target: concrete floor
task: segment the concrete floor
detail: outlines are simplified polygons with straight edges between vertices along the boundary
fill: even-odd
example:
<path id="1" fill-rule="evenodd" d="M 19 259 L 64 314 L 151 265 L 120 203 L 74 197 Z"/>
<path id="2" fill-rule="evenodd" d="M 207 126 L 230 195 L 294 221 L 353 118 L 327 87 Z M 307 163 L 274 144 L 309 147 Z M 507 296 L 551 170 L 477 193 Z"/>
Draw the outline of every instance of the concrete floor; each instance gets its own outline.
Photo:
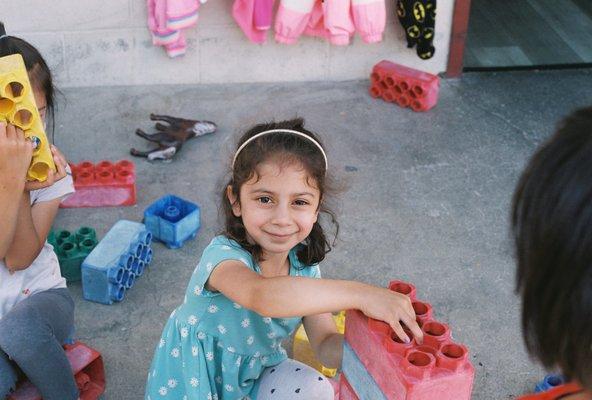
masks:
<path id="1" fill-rule="evenodd" d="M 321 134 L 328 148 L 329 163 L 339 180 L 349 187 L 338 200 L 340 240 L 321 267 L 326 278 L 355 279 L 382 286 L 395 277 L 416 284 L 420 298 L 432 302 L 437 318 L 451 325 L 455 339 L 467 345 L 476 371 L 473 399 L 510 399 L 531 389 L 544 373 L 525 355 L 519 327 L 519 303 L 514 291 L 514 265 L 508 233 L 508 214 L 512 191 L 522 167 L 537 145 L 552 132 L 557 120 L 574 108 L 592 103 L 592 70 L 565 71 L 467 74 L 460 80 L 443 80 L 438 107 L 426 113 L 417 113 L 368 97 L 366 82 L 185 86 L 155 86 L 64 89 L 67 104 L 58 111 L 55 141 L 71 161 L 129 158 L 129 147 L 146 148 L 148 144 L 132 133 L 139 127 L 150 130 L 149 112 L 213 120 L 219 124 L 219 133 L 191 141 L 171 164 L 152 163 L 136 158 L 138 198 L 137 207 L 62 210 L 54 226 L 73 230 L 83 224 L 95 227 L 101 238 L 118 219 L 141 220 L 144 208 L 160 196 L 170 192 L 199 203 L 202 209 L 202 228 L 197 238 L 176 251 L 155 243 L 153 263 L 121 303 L 109 306 L 83 301 L 80 283 L 69 285 L 76 302 L 77 338 L 102 351 L 108 379 L 105 400 L 143 399 L 145 377 L 164 322 L 173 308 L 180 304 L 190 276 L 203 249 L 220 228 L 217 214 L 218 194 L 237 134 L 254 122 L 304 116 L 309 128 Z"/>

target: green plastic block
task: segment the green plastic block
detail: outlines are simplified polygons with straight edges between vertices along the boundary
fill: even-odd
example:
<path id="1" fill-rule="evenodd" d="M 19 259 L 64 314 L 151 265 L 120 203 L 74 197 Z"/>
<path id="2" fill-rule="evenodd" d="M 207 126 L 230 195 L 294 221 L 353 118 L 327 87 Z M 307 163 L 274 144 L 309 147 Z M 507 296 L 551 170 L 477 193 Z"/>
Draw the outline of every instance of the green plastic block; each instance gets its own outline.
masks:
<path id="1" fill-rule="evenodd" d="M 81 281 L 81 265 L 83 261 L 94 248 L 97 244 L 96 233 L 93 228 L 82 226 L 75 233 L 65 230 L 52 230 L 48 236 L 48 242 L 53 246 L 58 258 L 62 275 L 68 282 Z"/>

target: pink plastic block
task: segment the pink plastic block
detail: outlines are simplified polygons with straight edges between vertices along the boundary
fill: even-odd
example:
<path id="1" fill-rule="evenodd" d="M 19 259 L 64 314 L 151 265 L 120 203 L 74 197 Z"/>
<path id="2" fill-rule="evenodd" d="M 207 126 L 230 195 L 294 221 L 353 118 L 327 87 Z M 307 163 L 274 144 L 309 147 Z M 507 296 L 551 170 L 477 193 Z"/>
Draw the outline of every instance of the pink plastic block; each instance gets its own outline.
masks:
<path id="1" fill-rule="evenodd" d="M 125 160 L 121 160 L 114 164 L 109 161 L 102 161 L 95 165 L 90 162 L 85 161 L 77 165 L 71 165 L 76 192 L 61 203 L 60 207 L 67 208 L 94 207 L 121 206 L 130 206 L 136 204 L 135 167 L 131 161 Z"/>
<path id="2" fill-rule="evenodd" d="M 384 60 L 374 66 L 371 76 L 371 83 L 369 91 L 372 97 L 381 98 L 388 102 L 394 102 L 403 107 L 409 107 L 415 111 L 426 111 L 434 107 L 437 103 L 440 83 L 438 76 L 428 73 L 420 71 Z"/>
<path id="3" fill-rule="evenodd" d="M 340 375 L 339 384 L 340 384 L 339 389 L 339 400 L 359 400 L 359 399 L 354 390 L 351 386 L 346 377 L 343 371 Z"/>
<path id="4" fill-rule="evenodd" d="M 452 341 L 448 326 L 433 319 L 431 305 L 415 299 L 416 291 L 415 286 L 399 281 L 394 281 L 389 284 L 390 289 L 410 296 L 415 310 L 418 322 L 424 333 L 424 342 L 419 346 L 414 339 L 408 344 L 401 341 L 387 323 L 370 319 L 358 310 L 348 310 L 346 314 L 345 339 L 388 400 L 466 400 L 470 399 L 474 375 L 474 368 L 468 359 L 468 348 Z M 409 336 L 413 337 L 408 329 L 404 327 Z"/>
<path id="5" fill-rule="evenodd" d="M 66 355 L 71 365 L 77 386 L 79 390 L 81 400 L 97 400 L 105 390 L 105 377 L 103 361 L 100 353 L 80 342 L 77 342 L 73 344 L 64 346 L 66 351 Z M 43 400 L 35 386 L 27 380 L 20 383 L 14 393 L 8 396 L 8 400 Z"/>

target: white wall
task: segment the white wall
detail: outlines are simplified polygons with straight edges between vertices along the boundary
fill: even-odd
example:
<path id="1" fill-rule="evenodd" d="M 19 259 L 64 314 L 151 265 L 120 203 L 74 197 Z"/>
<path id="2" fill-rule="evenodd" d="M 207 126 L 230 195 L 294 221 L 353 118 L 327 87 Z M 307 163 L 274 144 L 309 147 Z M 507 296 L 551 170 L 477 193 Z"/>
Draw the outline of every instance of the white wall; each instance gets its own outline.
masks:
<path id="1" fill-rule="evenodd" d="M 200 8 L 200 19 L 197 26 L 187 31 L 188 51 L 182 58 L 169 59 L 162 48 L 153 46 L 146 24 L 146 11 L 145 0 L 2 0 L 0 19 L 4 21 L 8 33 L 26 39 L 39 48 L 53 69 L 58 84 L 62 87 L 169 83 L 174 84 L 289 81 L 341 80 L 367 78 L 373 65 L 384 58 L 433 73 L 445 72 L 447 62 L 454 0 L 439 0 L 438 5 L 435 42 L 436 52 L 432 60 L 424 61 L 418 58 L 414 49 L 407 49 L 403 31 L 395 17 L 394 8 L 395 0 L 387 0 L 388 20 L 384 41 L 379 44 L 367 45 L 357 35 L 351 45 L 344 47 L 331 46 L 322 39 L 302 37 L 297 45 L 289 46 L 274 43 L 271 32 L 265 45 L 256 45 L 247 40 L 232 18 L 230 10 L 233 0 L 211 0 Z"/>

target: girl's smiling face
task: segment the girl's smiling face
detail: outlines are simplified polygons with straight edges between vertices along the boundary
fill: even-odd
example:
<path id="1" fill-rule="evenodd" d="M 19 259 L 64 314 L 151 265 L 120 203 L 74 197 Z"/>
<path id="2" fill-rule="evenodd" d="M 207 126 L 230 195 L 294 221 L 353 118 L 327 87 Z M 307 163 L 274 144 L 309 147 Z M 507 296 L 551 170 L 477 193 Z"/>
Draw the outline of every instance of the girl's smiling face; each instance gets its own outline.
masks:
<path id="1" fill-rule="evenodd" d="M 279 164 L 275 162 L 264 162 L 257 167 L 257 172 L 253 178 L 243 184 L 240 190 L 240 201 L 237 201 L 229 186 L 227 192 L 228 198 L 232 205 L 234 216 L 241 217 L 250 240 L 261 246 L 264 255 L 280 254 L 287 253 L 295 246 L 307 238 L 317 220 L 321 194 L 319 190 L 301 165 L 285 164 Z"/>

